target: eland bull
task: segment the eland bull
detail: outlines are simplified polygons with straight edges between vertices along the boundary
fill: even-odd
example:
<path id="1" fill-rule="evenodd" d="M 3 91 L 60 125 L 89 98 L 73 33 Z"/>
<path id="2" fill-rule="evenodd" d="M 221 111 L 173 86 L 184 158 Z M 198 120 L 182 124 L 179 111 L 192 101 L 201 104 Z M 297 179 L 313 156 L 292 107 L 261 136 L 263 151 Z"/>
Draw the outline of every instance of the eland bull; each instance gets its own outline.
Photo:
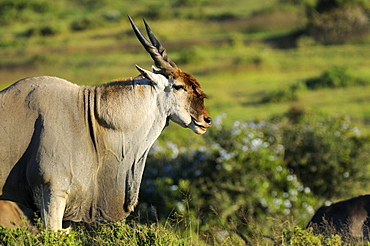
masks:
<path id="1" fill-rule="evenodd" d="M 78 86 L 60 78 L 44 76 L 23 79 L 0 92 L 0 185 L 2 193 L 0 199 L 13 201 L 22 204 L 35 211 L 39 211 L 44 226 L 56 230 L 62 229 L 62 221 L 75 221 L 92 222 L 101 217 L 115 222 L 128 216 L 138 202 L 138 194 L 146 159 L 150 148 L 170 120 L 198 134 L 204 134 L 212 121 L 204 105 L 205 94 L 195 78 L 178 68 L 168 56 L 165 49 L 158 41 L 145 21 L 144 21 L 149 40 L 147 40 L 129 16 L 130 23 L 137 37 L 154 61 L 155 67 L 152 72 L 136 66 L 140 73 L 137 77 L 115 81 L 97 86 Z"/>
<path id="2" fill-rule="evenodd" d="M 370 195 L 364 195 L 347 200 L 338 202 L 328 206 L 323 206 L 319 208 L 306 227 L 312 227 L 314 233 L 327 234 L 338 234 L 342 235 L 344 239 L 351 238 L 355 238 L 363 240 L 370 240 L 369 236 L 370 222 Z"/>

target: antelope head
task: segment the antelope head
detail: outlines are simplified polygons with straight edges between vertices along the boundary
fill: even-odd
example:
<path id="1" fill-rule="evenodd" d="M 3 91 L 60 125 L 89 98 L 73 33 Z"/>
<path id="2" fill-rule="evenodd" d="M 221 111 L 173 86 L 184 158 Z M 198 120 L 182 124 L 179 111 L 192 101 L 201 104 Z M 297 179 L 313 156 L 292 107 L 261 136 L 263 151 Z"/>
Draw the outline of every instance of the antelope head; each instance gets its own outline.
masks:
<path id="1" fill-rule="evenodd" d="M 194 132 L 198 134 L 203 134 L 212 123 L 212 119 L 209 115 L 204 105 L 204 100 L 207 96 L 200 90 L 200 85 L 194 77 L 188 73 L 182 71 L 168 56 L 165 49 L 156 38 L 147 23 L 144 21 L 149 40 L 147 40 L 129 16 L 129 20 L 136 35 L 140 42 L 153 59 L 155 65 L 158 69 L 153 68 L 152 72 L 136 66 L 139 71 L 145 78 L 149 80 L 159 88 L 167 93 L 167 97 L 166 101 L 170 104 L 167 116 L 173 121 L 183 127 L 189 128 Z"/>

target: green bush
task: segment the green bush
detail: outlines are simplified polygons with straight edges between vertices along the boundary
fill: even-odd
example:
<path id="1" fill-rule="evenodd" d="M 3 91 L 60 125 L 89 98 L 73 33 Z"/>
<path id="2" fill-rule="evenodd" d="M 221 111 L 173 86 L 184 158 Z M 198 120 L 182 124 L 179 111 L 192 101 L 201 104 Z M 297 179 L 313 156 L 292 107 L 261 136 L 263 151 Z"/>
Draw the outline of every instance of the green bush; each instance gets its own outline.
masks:
<path id="1" fill-rule="evenodd" d="M 49 25 L 43 25 L 35 28 L 33 27 L 26 30 L 22 32 L 17 35 L 18 37 L 29 38 L 30 38 L 37 35 L 46 37 L 47 36 L 53 36 L 59 34 L 61 31 L 60 27 L 57 25 L 51 24 L 47 24 Z"/>
<path id="2" fill-rule="evenodd" d="M 92 10 L 93 9 L 95 9 L 103 7 L 109 4 L 110 3 L 106 0 L 68 0 L 72 3 L 80 6 L 81 7 Z"/>
<path id="3" fill-rule="evenodd" d="M 182 49 L 180 52 L 179 58 L 177 59 L 177 63 L 182 64 L 195 64 L 200 62 L 204 60 L 204 58 L 200 49 L 196 48 L 184 48 L 186 49 Z"/>
<path id="4" fill-rule="evenodd" d="M 85 17 L 78 18 L 71 22 L 70 26 L 71 30 L 76 31 L 82 31 L 95 28 L 103 25 L 103 22 L 102 17 L 96 16 L 83 16 Z"/>
<path id="5" fill-rule="evenodd" d="M 368 169 L 370 162 L 370 155 L 368 151 L 370 139 L 359 135 L 358 129 L 352 126 L 347 118 L 332 116 L 313 116 L 299 110 L 291 110 L 288 114 L 276 118 L 270 122 L 244 122 L 236 121 L 232 127 L 223 127 L 218 123 L 219 119 L 215 119 L 215 126 L 205 135 L 207 146 L 193 149 L 181 148 L 169 141 L 166 146 L 155 146 L 150 154 L 144 175 L 140 198 L 140 209 L 147 218 L 166 220 L 174 214 L 179 214 L 184 217 L 196 228 L 205 233 L 215 226 L 241 226 L 247 235 L 253 235 L 254 228 L 249 226 L 254 223 L 264 225 L 264 230 L 271 228 L 275 223 L 266 219 L 270 217 L 277 218 L 292 216 L 297 220 L 306 223 L 313 212 L 313 207 L 317 207 L 317 200 L 356 196 L 361 189 L 365 191 L 369 180 Z"/>
<path id="6" fill-rule="evenodd" d="M 293 84 L 291 85 L 287 88 L 275 89 L 277 90 L 270 91 L 262 98 L 261 103 L 270 103 L 279 102 L 294 101 L 298 99 L 298 95 L 297 93 L 301 86 L 301 85 L 297 83 L 298 84 Z"/>
<path id="7" fill-rule="evenodd" d="M 320 197 L 326 199 L 345 197 L 350 197 L 366 190 L 369 182 L 369 174 L 370 155 L 368 151 L 370 142 L 368 137 L 361 136 L 358 129 L 352 126 L 347 117 L 333 116 L 316 116 L 308 114 L 301 117 L 298 123 L 290 123 L 283 127 L 281 132 L 282 136 L 282 144 L 285 149 L 285 161 L 291 173 L 297 176 L 304 186 L 310 188 L 316 197 Z"/>
<path id="8" fill-rule="evenodd" d="M 307 12 L 308 21 L 307 28 L 307 33 L 315 39 L 315 40 L 324 44 L 338 44 L 360 39 L 369 34 L 369 24 L 370 24 L 368 15 L 369 11 L 368 4 L 361 0 L 350 0 L 352 1 L 344 0 L 345 1 L 337 0 L 319 0 L 313 9 L 309 8 Z"/>
<path id="9" fill-rule="evenodd" d="M 315 10 L 316 10 L 320 13 L 328 12 L 329 11 L 338 8 L 352 6 L 354 5 L 359 6 L 362 8 L 367 9 L 370 5 L 368 1 L 366 0 L 316 0 Z"/>
<path id="10" fill-rule="evenodd" d="M 325 88 L 341 88 L 351 86 L 361 85 L 365 85 L 369 84 L 369 82 L 354 76 L 347 69 L 343 67 L 332 67 L 322 73 L 320 76 L 307 79 L 305 81 L 296 83 L 290 85 L 286 88 L 281 88 L 274 90 L 266 92 L 259 103 L 272 103 L 281 102 L 294 101 L 298 100 L 298 91 L 306 89 L 313 90 Z"/>
<path id="11" fill-rule="evenodd" d="M 159 19 L 167 19 L 172 18 L 175 16 L 176 10 L 172 8 L 171 3 L 166 1 L 162 2 L 157 2 L 153 1 L 152 3 L 148 4 L 140 14 L 143 18 L 148 19 L 158 20 Z"/>
<path id="12" fill-rule="evenodd" d="M 51 9 L 50 3 L 46 0 L 35 0 L 31 1 L 27 0 L 0 0 L 0 24 L 11 24 L 15 22 L 22 21 L 28 21 L 26 15 L 29 15 L 29 13 L 41 14 L 45 13 Z"/>
<path id="13" fill-rule="evenodd" d="M 333 235 L 325 237 L 324 235 L 314 235 L 310 229 L 305 230 L 300 228 L 301 227 L 296 226 L 293 230 L 283 230 L 283 232 L 281 236 L 281 238 L 279 238 L 281 245 L 292 245 L 299 246 L 314 245 L 319 246 L 323 245 L 328 246 L 338 246 L 343 245 L 343 243 L 340 236 L 338 235 Z"/>
<path id="14" fill-rule="evenodd" d="M 303 5 L 310 6 L 315 5 L 313 4 L 317 1 L 315 0 L 279 0 L 279 3 L 291 5 L 299 5 L 297 6 Z"/>
<path id="15" fill-rule="evenodd" d="M 267 225 L 273 226 L 273 222 L 267 222 L 265 217 L 294 216 L 298 219 L 311 214 L 315 200 L 309 189 L 303 186 L 294 174 L 290 173 L 284 161 L 284 148 L 278 141 L 276 137 L 276 126 L 265 122 L 235 122 L 232 128 L 224 128 L 218 124 L 216 119 L 214 128 L 206 135 L 207 147 L 200 147 L 196 149 L 180 149 L 171 142 L 166 148 L 155 147 L 148 160 L 141 191 L 141 211 L 154 210 L 156 215 L 161 219 L 165 219 L 175 212 L 187 217 L 195 227 L 206 233 L 214 226 L 231 226 L 232 221 L 236 222 L 235 226 L 251 225 L 250 221 Z M 253 227 L 245 228 L 245 232 L 250 236 L 253 232 Z"/>
<path id="16" fill-rule="evenodd" d="M 41 36 L 53 36 L 59 33 L 60 33 L 60 29 L 56 26 L 49 25 L 45 25 L 45 26 L 40 27 L 40 30 L 39 31 Z"/>
<path id="17" fill-rule="evenodd" d="M 331 88 L 345 87 L 349 86 L 358 85 L 364 85 L 367 83 L 366 82 L 362 80 L 351 75 L 347 69 L 343 67 L 333 67 L 324 72 L 319 76 L 314 78 L 308 79 L 305 82 L 305 84 L 308 89 Z"/>

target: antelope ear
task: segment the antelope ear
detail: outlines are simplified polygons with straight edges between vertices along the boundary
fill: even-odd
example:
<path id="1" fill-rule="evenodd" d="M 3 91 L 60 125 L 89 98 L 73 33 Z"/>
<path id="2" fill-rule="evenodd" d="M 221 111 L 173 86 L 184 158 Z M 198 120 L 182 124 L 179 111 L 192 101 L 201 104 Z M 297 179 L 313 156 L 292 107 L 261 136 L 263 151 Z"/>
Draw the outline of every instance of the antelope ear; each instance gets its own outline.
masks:
<path id="1" fill-rule="evenodd" d="M 137 65 L 136 66 L 136 67 L 141 74 L 147 79 L 151 81 L 154 85 L 158 86 L 162 86 L 164 87 L 168 85 L 168 79 L 163 75 L 159 73 L 154 73 L 149 71 L 142 68 Z"/>

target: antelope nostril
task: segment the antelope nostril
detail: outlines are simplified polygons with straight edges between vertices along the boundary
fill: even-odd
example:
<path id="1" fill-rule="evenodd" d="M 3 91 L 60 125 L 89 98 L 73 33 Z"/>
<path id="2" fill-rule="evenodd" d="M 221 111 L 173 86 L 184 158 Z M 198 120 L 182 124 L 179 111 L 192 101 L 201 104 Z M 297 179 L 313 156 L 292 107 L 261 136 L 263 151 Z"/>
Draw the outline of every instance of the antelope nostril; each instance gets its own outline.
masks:
<path id="1" fill-rule="evenodd" d="M 213 123 L 212 122 L 212 118 L 210 117 L 206 117 L 208 118 L 204 118 L 205 122 L 209 124 Z"/>

